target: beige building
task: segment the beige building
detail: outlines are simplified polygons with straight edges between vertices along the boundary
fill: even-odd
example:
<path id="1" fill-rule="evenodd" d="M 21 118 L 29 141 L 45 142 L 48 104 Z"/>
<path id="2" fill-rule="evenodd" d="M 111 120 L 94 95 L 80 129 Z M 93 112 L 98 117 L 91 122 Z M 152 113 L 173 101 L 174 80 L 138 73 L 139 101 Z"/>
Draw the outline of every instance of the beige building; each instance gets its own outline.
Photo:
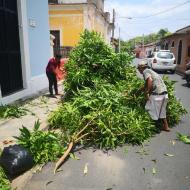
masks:
<path id="1" fill-rule="evenodd" d="M 184 73 L 186 67 L 185 66 L 188 61 L 190 61 L 190 26 L 187 26 L 187 27 L 177 30 L 176 32 L 169 36 L 165 37 L 162 41 L 162 45 L 164 49 L 168 49 L 172 52 L 174 53 L 176 59 L 177 67 L 177 71 L 180 73 Z"/>

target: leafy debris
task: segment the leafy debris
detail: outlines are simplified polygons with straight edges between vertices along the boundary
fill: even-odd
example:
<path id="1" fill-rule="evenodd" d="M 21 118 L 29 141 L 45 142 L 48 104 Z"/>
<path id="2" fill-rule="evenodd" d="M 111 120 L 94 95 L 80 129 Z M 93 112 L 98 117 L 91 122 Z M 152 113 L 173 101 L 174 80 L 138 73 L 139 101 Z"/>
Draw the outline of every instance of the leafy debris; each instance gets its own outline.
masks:
<path id="1" fill-rule="evenodd" d="M 153 167 L 152 169 L 152 173 L 154 176 L 157 172 L 156 168 Z"/>
<path id="2" fill-rule="evenodd" d="M 175 155 L 166 153 L 163 155 L 170 157 L 175 157 L 173 156 Z"/>
<path id="3" fill-rule="evenodd" d="M 177 135 L 178 140 L 179 140 L 185 143 L 186 144 L 190 144 L 190 137 L 182 134 L 178 132 Z"/>
<path id="4" fill-rule="evenodd" d="M 88 171 L 88 163 L 86 163 L 84 169 L 83 173 L 85 174 L 83 175 L 87 175 Z"/>

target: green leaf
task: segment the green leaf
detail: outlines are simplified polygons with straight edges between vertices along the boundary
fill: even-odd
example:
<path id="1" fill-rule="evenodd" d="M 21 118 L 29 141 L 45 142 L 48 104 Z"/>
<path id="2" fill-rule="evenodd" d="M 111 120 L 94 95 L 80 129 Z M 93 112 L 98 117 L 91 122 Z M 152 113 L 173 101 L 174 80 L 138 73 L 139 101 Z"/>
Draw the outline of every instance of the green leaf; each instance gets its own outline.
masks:
<path id="1" fill-rule="evenodd" d="M 72 159 L 76 160 L 80 160 L 80 158 L 75 155 L 76 154 L 71 153 L 69 154 Z"/>
<path id="2" fill-rule="evenodd" d="M 178 140 L 179 140 L 185 143 L 186 144 L 190 144 L 190 138 L 189 137 L 178 132 L 177 135 Z"/>
<path id="3" fill-rule="evenodd" d="M 38 131 L 40 126 L 40 123 L 38 119 L 37 121 L 35 121 L 34 127 L 34 131 Z"/>
<path id="4" fill-rule="evenodd" d="M 154 159 L 150 161 L 154 162 L 156 164 L 158 162 L 156 161 L 158 160 Z"/>
<path id="5" fill-rule="evenodd" d="M 152 173 L 154 176 L 157 172 L 156 168 L 153 167 L 152 169 Z"/>

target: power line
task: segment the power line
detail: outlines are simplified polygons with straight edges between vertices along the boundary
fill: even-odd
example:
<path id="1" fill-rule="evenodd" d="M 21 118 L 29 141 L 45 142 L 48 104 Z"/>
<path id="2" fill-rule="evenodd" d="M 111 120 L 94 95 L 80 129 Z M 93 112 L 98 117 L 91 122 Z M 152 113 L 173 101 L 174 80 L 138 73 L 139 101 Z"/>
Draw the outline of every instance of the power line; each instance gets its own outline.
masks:
<path id="1" fill-rule="evenodd" d="M 157 15 L 165 13 L 173 10 L 186 4 L 190 3 L 190 0 L 189 0 L 187 1 L 186 1 L 175 6 L 164 10 L 153 14 L 142 17 L 117 17 L 120 18 L 135 19 L 143 19 L 148 18 L 153 16 L 157 16 Z"/>
<path id="2" fill-rule="evenodd" d="M 190 21 L 190 19 L 186 18 L 186 19 L 177 18 L 173 18 L 171 19 L 166 19 L 168 20 L 164 19 L 159 19 L 159 23 L 163 23 L 162 22 L 166 23 L 167 21 L 167 23 L 173 21 L 185 21 L 183 22 L 188 21 L 186 22 Z M 154 22 L 156 21 L 154 19 L 153 21 L 145 22 L 139 22 L 127 23 L 127 25 L 145 25 L 154 24 L 158 24 Z M 173 20 L 174 19 L 176 20 Z"/>

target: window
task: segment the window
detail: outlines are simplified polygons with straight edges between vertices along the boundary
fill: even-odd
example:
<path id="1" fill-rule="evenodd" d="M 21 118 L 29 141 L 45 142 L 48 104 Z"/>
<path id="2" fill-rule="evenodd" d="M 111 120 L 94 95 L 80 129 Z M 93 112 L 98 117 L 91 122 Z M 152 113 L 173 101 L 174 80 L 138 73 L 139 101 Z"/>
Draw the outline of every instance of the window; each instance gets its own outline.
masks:
<path id="1" fill-rule="evenodd" d="M 48 3 L 51 4 L 58 4 L 58 0 L 48 0 Z"/>
<path id="2" fill-rule="evenodd" d="M 167 59 L 172 59 L 174 57 L 172 53 L 166 52 L 160 52 L 162 53 L 158 53 L 157 56 L 158 58 Z"/>
<path id="3" fill-rule="evenodd" d="M 175 44 L 173 40 L 171 47 L 172 47 L 173 49 Z"/>

